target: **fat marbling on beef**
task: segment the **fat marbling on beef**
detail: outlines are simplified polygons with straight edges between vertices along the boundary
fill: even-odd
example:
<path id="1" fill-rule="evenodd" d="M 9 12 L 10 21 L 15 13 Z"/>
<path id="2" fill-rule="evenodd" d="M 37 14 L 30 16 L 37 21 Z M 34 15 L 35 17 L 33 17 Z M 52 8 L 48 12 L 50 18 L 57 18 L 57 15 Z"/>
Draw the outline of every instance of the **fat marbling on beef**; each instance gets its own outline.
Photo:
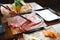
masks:
<path id="1" fill-rule="evenodd" d="M 8 26 L 14 28 L 18 28 L 21 34 L 21 32 L 24 32 L 30 30 L 30 28 L 40 23 L 41 23 L 42 20 L 38 17 L 36 16 L 38 15 L 32 14 L 27 14 L 25 15 L 21 15 L 24 16 L 26 18 L 30 20 L 30 21 L 27 20 L 19 16 L 16 16 L 11 19 L 12 20 L 8 22 Z"/>

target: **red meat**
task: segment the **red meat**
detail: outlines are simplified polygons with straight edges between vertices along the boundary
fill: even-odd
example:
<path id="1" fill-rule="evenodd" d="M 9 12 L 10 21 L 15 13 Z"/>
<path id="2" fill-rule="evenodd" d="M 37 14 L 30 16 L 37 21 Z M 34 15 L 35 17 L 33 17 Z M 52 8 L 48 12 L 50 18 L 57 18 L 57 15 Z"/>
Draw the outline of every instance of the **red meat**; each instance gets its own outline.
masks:
<path id="1" fill-rule="evenodd" d="M 24 17 L 30 20 L 30 21 L 27 20 L 19 16 L 12 17 L 14 18 L 12 20 L 8 22 L 8 26 L 11 27 L 15 28 L 19 28 L 20 32 L 24 32 L 27 31 L 32 27 L 40 23 L 41 21 L 40 17 L 39 19 L 35 14 L 31 15 L 33 14 L 27 14 L 22 16 L 24 16 Z"/>

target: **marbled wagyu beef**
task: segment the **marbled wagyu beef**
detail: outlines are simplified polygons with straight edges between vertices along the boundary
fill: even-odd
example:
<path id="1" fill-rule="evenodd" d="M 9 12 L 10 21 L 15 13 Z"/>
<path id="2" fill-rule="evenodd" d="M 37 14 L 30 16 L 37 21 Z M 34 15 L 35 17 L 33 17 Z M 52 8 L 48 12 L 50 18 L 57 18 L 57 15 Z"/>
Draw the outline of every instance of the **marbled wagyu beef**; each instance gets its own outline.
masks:
<path id="1" fill-rule="evenodd" d="M 27 20 L 19 16 L 16 16 L 12 18 L 14 19 L 10 19 L 12 20 L 8 22 L 8 26 L 14 28 L 18 28 L 19 30 L 17 31 L 22 32 L 24 32 L 30 30 L 30 28 L 40 23 L 41 23 L 42 20 L 41 19 L 36 16 L 38 15 L 32 14 L 27 14 L 22 16 L 24 16 L 24 17 L 30 20 L 30 21 Z"/>

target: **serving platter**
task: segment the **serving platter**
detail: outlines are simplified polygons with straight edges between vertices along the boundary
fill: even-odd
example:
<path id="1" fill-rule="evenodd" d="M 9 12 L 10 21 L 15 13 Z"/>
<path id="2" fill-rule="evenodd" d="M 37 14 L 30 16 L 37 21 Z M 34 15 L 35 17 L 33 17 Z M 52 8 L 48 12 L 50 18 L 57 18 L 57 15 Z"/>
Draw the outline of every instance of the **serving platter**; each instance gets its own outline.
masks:
<path id="1" fill-rule="evenodd" d="M 59 17 L 59 14 L 58 14 L 53 10 L 49 8 L 41 11 L 36 11 L 36 13 L 46 21 L 52 21 L 58 19 L 59 19 L 60 15 Z"/>
<path id="2" fill-rule="evenodd" d="M 39 28 L 40 30 L 42 26 L 43 27 L 46 27 L 47 26 L 42 18 L 39 19 L 43 20 L 38 24 L 34 26 L 33 26 L 29 29 L 26 30 L 30 30 L 26 32 L 26 33 L 34 31 L 33 29 Z M 21 33 L 16 29 L 15 29 L 12 27 L 10 27 L 12 34 L 15 34 L 13 35 L 17 34 Z M 24 33 L 24 32 L 23 31 L 23 33 Z"/>

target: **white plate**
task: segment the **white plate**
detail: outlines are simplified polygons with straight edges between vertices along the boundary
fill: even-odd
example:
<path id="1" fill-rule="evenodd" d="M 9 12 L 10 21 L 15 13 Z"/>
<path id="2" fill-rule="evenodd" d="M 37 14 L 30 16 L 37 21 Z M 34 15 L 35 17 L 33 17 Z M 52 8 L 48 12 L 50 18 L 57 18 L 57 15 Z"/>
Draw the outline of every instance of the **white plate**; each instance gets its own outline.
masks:
<path id="1" fill-rule="evenodd" d="M 55 20 L 59 18 L 59 16 L 58 16 L 49 10 L 47 9 L 40 11 L 36 11 L 36 13 L 40 15 L 44 20 L 49 21 Z"/>
<path id="2" fill-rule="evenodd" d="M 32 10 L 42 9 L 44 8 L 40 5 L 34 2 L 30 3 L 29 2 L 30 6 L 31 4 Z"/>
<path id="3" fill-rule="evenodd" d="M 52 25 L 52 26 L 55 30 L 55 32 L 60 33 L 60 23 L 58 24 Z"/>

